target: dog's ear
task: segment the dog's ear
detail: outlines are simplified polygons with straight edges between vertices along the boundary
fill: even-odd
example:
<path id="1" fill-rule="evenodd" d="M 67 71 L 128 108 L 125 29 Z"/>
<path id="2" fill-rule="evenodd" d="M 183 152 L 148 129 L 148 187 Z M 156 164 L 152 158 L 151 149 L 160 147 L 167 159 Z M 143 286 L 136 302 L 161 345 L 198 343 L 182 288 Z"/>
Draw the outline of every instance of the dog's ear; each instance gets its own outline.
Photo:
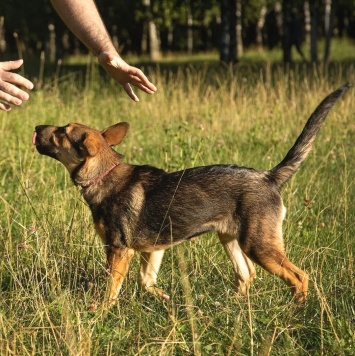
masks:
<path id="1" fill-rule="evenodd" d="M 125 137 L 127 133 L 129 128 L 129 124 L 126 122 L 122 122 L 109 127 L 100 133 L 102 134 L 102 135 L 110 146 L 113 146 L 118 144 L 122 142 L 122 141 Z"/>
<path id="2" fill-rule="evenodd" d="M 100 149 L 100 143 L 93 135 L 87 134 L 86 134 L 82 143 L 80 146 L 81 149 L 86 151 L 90 157 L 96 156 Z"/>

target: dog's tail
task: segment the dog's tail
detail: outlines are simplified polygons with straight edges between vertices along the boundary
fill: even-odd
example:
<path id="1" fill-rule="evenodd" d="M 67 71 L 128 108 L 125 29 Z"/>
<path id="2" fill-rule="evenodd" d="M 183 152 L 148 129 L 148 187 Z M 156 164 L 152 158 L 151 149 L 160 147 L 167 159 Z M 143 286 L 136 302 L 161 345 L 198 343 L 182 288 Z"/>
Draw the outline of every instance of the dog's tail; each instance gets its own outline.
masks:
<path id="1" fill-rule="evenodd" d="M 269 171 L 273 180 L 277 182 L 275 183 L 280 187 L 298 170 L 302 162 L 306 158 L 312 147 L 312 145 L 328 113 L 339 99 L 351 86 L 350 84 L 345 84 L 345 85 L 332 92 L 318 106 L 308 120 L 302 132 L 293 146 L 282 161 L 272 169 Z"/>

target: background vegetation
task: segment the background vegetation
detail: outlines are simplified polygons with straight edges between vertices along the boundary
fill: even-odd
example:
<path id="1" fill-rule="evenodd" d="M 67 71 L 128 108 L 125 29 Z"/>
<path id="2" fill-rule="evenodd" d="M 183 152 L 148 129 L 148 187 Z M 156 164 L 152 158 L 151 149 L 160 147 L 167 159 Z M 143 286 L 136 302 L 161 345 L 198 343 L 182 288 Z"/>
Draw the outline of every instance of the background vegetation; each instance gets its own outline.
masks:
<path id="1" fill-rule="evenodd" d="M 293 143 L 309 115 L 323 97 L 346 81 L 355 82 L 355 65 L 341 57 L 322 71 L 299 64 L 287 71 L 280 65 L 265 61 L 255 52 L 248 52 L 248 61 L 228 68 L 218 66 L 218 57 L 207 58 L 210 64 L 200 65 L 204 58 L 187 65 L 167 64 L 157 67 L 145 65 L 144 69 L 159 90 L 152 96 L 142 95 L 140 104 L 133 104 L 119 87 L 101 76 L 95 63 L 82 59 L 81 71 L 65 70 L 44 66 L 47 77 L 35 66 L 31 72 L 43 81 L 23 107 L 1 115 L 0 188 L 0 355 L 192 355 L 352 355 L 354 348 L 355 313 L 354 242 L 355 200 L 354 177 L 355 138 L 354 121 L 355 104 L 353 88 L 336 106 L 330 114 L 310 155 L 297 174 L 285 187 L 283 196 L 288 212 L 284 225 L 284 234 L 288 255 L 292 261 L 310 274 L 310 294 L 304 309 L 293 305 L 288 289 L 280 280 L 258 268 L 257 277 L 247 298 L 234 293 L 232 268 L 215 236 L 211 233 L 167 251 L 158 282 L 172 296 L 169 304 L 142 292 L 137 282 L 138 261 L 136 257 L 126 280 L 117 306 L 106 312 L 99 307 L 106 288 L 105 258 L 102 246 L 94 231 L 89 210 L 62 166 L 49 158 L 38 155 L 31 143 L 32 130 L 36 124 L 64 124 L 77 121 L 100 129 L 122 120 L 130 122 L 132 131 L 118 149 L 130 163 L 151 164 L 169 170 L 215 163 L 233 163 L 268 169 L 278 163 Z M 338 43 L 340 55 L 348 52 L 343 43 Z"/>
<path id="2" fill-rule="evenodd" d="M 355 40 L 355 2 L 351 0 L 247 0 L 133 0 L 129 1 L 119 0 L 96 0 L 97 5 L 116 46 L 124 55 L 130 54 L 149 55 L 150 59 L 156 62 L 169 53 L 183 53 L 218 52 L 221 60 L 226 63 L 234 63 L 241 59 L 245 49 L 255 48 L 259 51 L 283 48 L 283 61 L 291 62 L 302 54 L 304 60 L 314 63 L 328 61 L 332 54 L 331 38 Z M 38 58 L 42 51 L 50 61 L 55 63 L 69 55 L 87 51 L 69 31 L 53 9 L 49 1 L 39 0 L 26 1 L 18 0 L 1 0 L 0 5 L 0 58 L 23 57 L 27 60 L 32 57 Z M 318 41 L 326 41 L 322 51 L 318 48 Z M 299 53 L 293 57 L 291 49 L 297 49 Z"/>

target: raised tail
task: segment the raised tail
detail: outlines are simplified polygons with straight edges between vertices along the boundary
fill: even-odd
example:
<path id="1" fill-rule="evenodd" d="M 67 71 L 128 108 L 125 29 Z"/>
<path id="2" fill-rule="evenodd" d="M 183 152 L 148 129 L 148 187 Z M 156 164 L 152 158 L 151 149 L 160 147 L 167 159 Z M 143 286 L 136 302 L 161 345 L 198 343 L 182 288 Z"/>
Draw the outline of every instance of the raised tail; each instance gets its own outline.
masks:
<path id="1" fill-rule="evenodd" d="M 306 158 L 312 147 L 312 145 L 328 113 L 339 99 L 351 86 L 350 84 L 345 84 L 345 85 L 337 89 L 327 96 L 317 107 L 308 120 L 303 130 L 293 146 L 282 161 L 272 169 L 269 171 L 273 180 L 277 182 L 275 183 L 280 187 L 298 170 L 302 162 Z"/>

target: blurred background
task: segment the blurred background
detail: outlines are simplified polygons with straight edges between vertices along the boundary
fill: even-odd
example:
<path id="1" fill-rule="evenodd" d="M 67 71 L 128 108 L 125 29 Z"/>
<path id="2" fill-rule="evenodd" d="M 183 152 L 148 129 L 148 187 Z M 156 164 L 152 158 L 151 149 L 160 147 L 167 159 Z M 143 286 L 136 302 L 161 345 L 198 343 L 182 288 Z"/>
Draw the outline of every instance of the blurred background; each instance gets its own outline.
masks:
<path id="1" fill-rule="evenodd" d="M 139 56 L 139 61 L 159 62 L 171 58 L 172 54 L 174 60 L 183 56 L 187 61 L 197 55 L 206 55 L 201 59 L 233 63 L 248 58 L 248 53 L 252 52 L 256 58 L 268 58 L 286 63 L 301 61 L 313 63 L 327 63 L 332 60 L 332 42 L 336 42 L 335 47 L 348 59 L 355 58 L 355 0 L 292 0 L 288 1 L 262 0 L 135 0 L 128 1 L 118 0 L 96 0 L 97 5 L 116 46 L 124 56 Z M 46 62 L 54 63 L 69 57 L 74 58 L 87 53 L 86 49 L 70 32 L 53 9 L 49 1 L 39 0 L 26 1 L 18 0 L 0 0 L 0 59 L 28 58 L 38 58 L 41 53 L 46 58 Z"/>

